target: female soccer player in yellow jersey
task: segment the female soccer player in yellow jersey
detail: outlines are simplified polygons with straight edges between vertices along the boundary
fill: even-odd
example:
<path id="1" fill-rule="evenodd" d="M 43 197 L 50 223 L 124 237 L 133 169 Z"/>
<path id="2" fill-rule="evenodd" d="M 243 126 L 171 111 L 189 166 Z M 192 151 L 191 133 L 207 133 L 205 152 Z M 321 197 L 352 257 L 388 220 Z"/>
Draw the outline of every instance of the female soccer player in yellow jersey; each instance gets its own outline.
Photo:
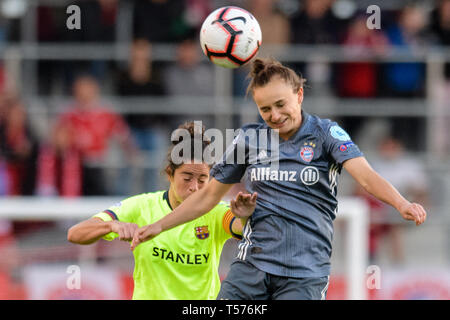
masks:
<path id="1" fill-rule="evenodd" d="M 234 217 L 235 212 L 239 217 L 251 215 L 256 205 L 256 193 L 249 195 L 239 193 L 231 204 L 231 209 L 224 203 L 219 203 L 209 213 L 197 219 L 173 229 L 157 238 L 142 245 L 133 252 L 135 260 L 133 299 L 179 300 L 208 299 L 215 299 L 220 289 L 220 281 L 218 273 L 219 262 L 223 246 L 226 240 L 233 236 L 239 239 L 245 221 Z M 195 192 L 208 184 L 210 167 L 206 162 L 196 163 L 192 152 L 192 163 L 184 162 L 178 165 L 172 162 L 170 150 L 166 170 L 170 183 L 169 190 L 142 194 L 131 197 L 84 221 L 70 228 L 68 232 L 68 241 L 79 244 L 91 244 L 102 238 L 109 240 L 117 238 L 124 241 L 131 241 L 137 228 L 156 222 L 169 213 Z M 178 128 L 188 130 L 194 140 L 194 123 L 186 123 Z M 210 143 L 201 134 L 203 149 Z"/>

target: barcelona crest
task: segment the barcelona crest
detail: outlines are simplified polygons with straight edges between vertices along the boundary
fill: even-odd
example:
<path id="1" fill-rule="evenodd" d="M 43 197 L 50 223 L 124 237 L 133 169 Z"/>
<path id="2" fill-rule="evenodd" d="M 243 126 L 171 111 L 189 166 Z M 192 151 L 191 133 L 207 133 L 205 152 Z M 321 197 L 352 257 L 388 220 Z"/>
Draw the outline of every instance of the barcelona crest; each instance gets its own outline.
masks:
<path id="1" fill-rule="evenodd" d="M 202 240 L 207 238 L 209 237 L 209 233 L 208 226 L 202 226 L 198 227 L 195 227 L 195 231 L 196 235 L 197 238 Z"/>

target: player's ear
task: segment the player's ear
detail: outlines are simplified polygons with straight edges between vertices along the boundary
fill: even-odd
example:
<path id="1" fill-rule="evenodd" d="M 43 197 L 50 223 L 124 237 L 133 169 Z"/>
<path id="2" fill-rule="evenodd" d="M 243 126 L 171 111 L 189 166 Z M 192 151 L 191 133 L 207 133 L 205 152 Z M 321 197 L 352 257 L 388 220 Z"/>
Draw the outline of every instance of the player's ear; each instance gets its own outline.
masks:
<path id="1" fill-rule="evenodd" d="M 299 89 L 297 94 L 298 98 L 298 103 L 301 105 L 303 101 L 303 89 L 301 86 L 300 89 Z"/>
<path id="2" fill-rule="evenodd" d="M 168 166 L 165 170 L 166 176 L 170 184 L 172 184 L 174 181 L 174 172 L 173 168 L 172 168 Z"/>

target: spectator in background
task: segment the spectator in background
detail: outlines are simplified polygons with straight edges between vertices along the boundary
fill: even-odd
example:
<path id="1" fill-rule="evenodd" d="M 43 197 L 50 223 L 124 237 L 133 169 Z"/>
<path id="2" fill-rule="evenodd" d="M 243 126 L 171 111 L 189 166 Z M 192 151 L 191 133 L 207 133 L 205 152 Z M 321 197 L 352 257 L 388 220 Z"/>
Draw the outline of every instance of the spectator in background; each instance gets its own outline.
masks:
<path id="1" fill-rule="evenodd" d="M 154 68 L 152 58 L 152 45 L 145 39 L 135 39 L 131 46 L 129 59 L 127 69 L 120 72 L 117 83 L 116 90 L 117 94 L 124 96 L 159 96 L 164 95 L 165 92 L 161 83 L 159 72 Z M 137 119 L 133 118 L 132 122 Z"/>
<path id="2" fill-rule="evenodd" d="M 433 126 L 436 133 L 434 142 L 437 147 L 437 154 L 446 156 L 450 154 L 450 142 L 448 138 L 448 132 L 450 132 L 450 115 L 450 62 L 446 62 L 444 72 L 445 80 L 439 88 L 433 87 L 434 93 L 439 97 L 439 109 L 438 113 L 442 113 L 440 117 L 435 117 Z M 440 0 L 431 14 L 431 29 L 436 39 L 438 44 L 445 46 L 450 47 L 450 0 Z"/>
<path id="3" fill-rule="evenodd" d="M 116 86 L 116 91 L 119 96 L 126 97 L 160 97 L 164 95 L 165 91 L 161 81 L 160 76 L 153 63 L 152 58 L 152 45 L 145 39 L 136 39 L 131 46 L 129 62 L 127 69 L 121 72 L 118 78 Z M 157 163 L 161 163 L 157 159 L 151 160 L 158 151 L 165 150 L 165 142 L 169 133 L 167 127 L 168 116 L 158 113 L 149 113 L 150 111 L 146 113 L 132 113 L 126 116 L 126 120 L 130 127 L 138 147 L 147 154 L 146 164 Z M 157 169 L 145 169 L 145 174 L 140 177 L 144 179 L 142 190 L 152 191 L 159 187 Z M 151 104 L 148 109 L 151 109 Z"/>
<path id="4" fill-rule="evenodd" d="M 117 95 L 126 96 L 161 96 L 165 94 L 164 89 L 161 83 L 159 72 L 153 65 L 152 52 L 152 44 L 145 39 L 137 39 L 132 42 L 127 68 L 119 73 L 116 88 Z M 130 118 L 126 117 L 130 120 L 130 124 L 135 121 L 139 121 L 134 117 Z"/>
<path id="5" fill-rule="evenodd" d="M 396 138 L 389 136 L 381 139 L 378 148 L 378 158 L 374 157 L 371 163 L 372 167 L 381 175 L 386 178 L 397 188 L 399 192 L 415 202 L 419 202 L 428 205 L 428 181 L 423 164 L 416 158 L 411 157 L 406 154 L 403 144 Z M 404 256 L 401 229 L 401 227 L 388 217 L 393 217 L 391 209 L 383 203 L 371 196 L 358 186 L 355 193 L 365 199 L 371 209 L 370 217 L 369 252 L 370 259 L 373 263 L 379 256 L 379 246 L 383 238 L 389 237 L 389 246 L 392 250 L 391 254 L 393 263 L 399 264 L 404 261 Z"/>
<path id="6" fill-rule="evenodd" d="M 209 62 L 203 63 L 201 60 L 202 55 L 198 40 L 195 35 L 196 31 L 192 30 L 187 37 L 179 43 L 176 50 L 176 62 L 167 66 L 164 72 L 163 79 L 165 88 L 168 94 L 172 96 L 201 98 L 202 97 L 212 97 L 215 89 L 215 81 L 213 65 Z M 211 116 L 201 116 L 197 114 L 195 115 L 180 115 L 172 121 L 182 122 L 189 118 L 204 121 L 205 126 L 209 127 L 213 126 Z M 208 113 L 209 109 L 204 112 Z"/>
<path id="7" fill-rule="evenodd" d="M 213 10 L 213 4 L 211 0 L 185 0 L 185 5 L 184 20 L 189 27 L 189 28 L 197 30 L 200 32 L 200 29 L 204 21 L 207 17 Z"/>
<path id="8" fill-rule="evenodd" d="M 37 189 L 36 194 L 40 196 L 51 196 L 76 197 L 82 195 L 82 172 L 81 153 L 71 136 L 70 128 L 61 124 L 57 124 L 53 127 L 47 142 L 42 144 L 39 154 L 38 163 Z"/>
<path id="9" fill-rule="evenodd" d="M 281 45 L 288 44 L 291 39 L 290 21 L 281 11 L 277 10 L 276 5 L 279 0 L 251 0 L 249 3 L 249 11 L 252 13 L 259 23 L 263 37 L 264 44 L 273 45 L 271 44 Z M 262 46 L 260 50 L 261 54 L 265 56 L 264 50 L 264 46 Z M 269 55 L 277 55 L 272 50 Z"/>
<path id="10" fill-rule="evenodd" d="M 431 29 L 436 37 L 439 44 L 446 46 L 450 46 L 450 0 L 440 0 L 436 8 L 432 11 L 431 18 Z M 446 63 L 445 68 L 445 73 L 446 79 L 450 81 L 450 63 Z"/>
<path id="11" fill-rule="evenodd" d="M 421 47 L 427 44 L 428 39 L 425 28 L 427 24 L 426 14 L 422 8 L 418 6 L 407 6 L 401 10 L 398 20 L 396 23 L 387 29 L 386 34 L 390 45 L 402 50 L 406 54 L 410 54 L 416 49 Z M 388 63 L 385 68 L 383 85 L 385 85 L 384 91 L 389 95 L 408 97 L 422 96 L 424 88 L 425 71 L 423 63 L 407 62 L 409 63 Z"/>
<path id="12" fill-rule="evenodd" d="M 65 41 L 72 42 L 97 44 L 106 43 L 113 44 L 116 40 L 116 31 L 118 7 L 118 0 L 85 0 L 74 3 L 80 7 L 81 17 L 81 29 L 71 30 L 64 27 L 65 33 L 63 37 Z M 71 90 L 75 77 L 81 70 L 94 76 L 103 84 L 108 81 L 108 77 L 111 67 L 107 61 L 101 60 L 93 61 L 68 61 L 62 65 L 64 72 L 67 92 Z"/>
<path id="13" fill-rule="evenodd" d="M 366 62 L 357 60 L 366 55 L 381 54 L 386 50 L 387 40 L 383 33 L 377 30 L 369 30 L 366 25 L 367 16 L 363 14 L 356 16 L 350 24 L 346 35 L 343 42 L 347 55 L 355 57 L 356 62 L 352 62 L 344 63 L 339 65 L 339 79 L 337 83 L 338 92 L 341 97 L 367 98 L 374 97 L 377 93 L 378 65 L 374 62 Z"/>
<path id="14" fill-rule="evenodd" d="M 81 17 L 81 29 L 77 30 L 68 30 L 66 33 L 67 40 L 77 42 L 113 43 L 116 39 L 116 26 L 118 7 L 118 0 L 85 0 L 83 1 L 78 1 L 74 3 L 80 7 Z"/>
<path id="15" fill-rule="evenodd" d="M 73 147 L 81 153 L 82 168 L 82 195 L 103 195 L 107 194 L 106 185 L 103 166 L 106 159 L 110 140 L 114 138 L 118 140 L 125 151 L 125 155 L 131 158 L 136 155 L 136 151 L 132 137 L 128 126 L 121 116 L 111 110 L 100 101 L 99 85 L 93 77 L 86 75 L 77 78 L 73 87 L 74 102 L 70 109 L 61 115 L 57 122 L 57 128 L 61 126 L 68 130 L 68 141 L 64 144 Z"/>
<path id="16" fill-rule="evenodd" d="M 36 166 L 37 144 L 36 138 L 28 123 L 26 111 L 22 101 L 17 95 L 11 92 L 2 92 L 0 95 L 0 196 L 25 196 L 32 195 L 34 191 Z M 23 222 L 11 220 L 0 220 L 0 255 L 4 261 L 0 262 L 0 278 L 2 271 L 10 271 L 19 264 L 16 249 L 15 235 L 31 228 L 36 228 L 47 225 L 45 222 Z"/>
<path id="17" fill-rule="evenodd" d="M 306 0 L 302 2 L 304 8 L 291 18 L 291 25 L 292 43 L 297 44 L 335 44 L 339 43 L 342 37 L 343 27 L 341 20 L 336 17 L 331 10 L 331 6 L 335 0 Z"/>
<path id="18" fill-rule="evenodd" d="M 342 20 L 336 17 L 331 8 L 334 0 L 306 0 L 301 2 L 302 6 L 300 11 L 292 16 L 291 21 L 291 44 L 312 45 L 331 45 L 341 43 L 342 41 L 345 26 Z M 291 65 L 295 70 L 302 73 L 308 80 L 311 89 L 321 95 L 325 94 L 334 75 L 333 70 L 334 65 L 324 62 L 317 61 L 308 63 L 297 62 Z"/>
<path id="19" fill-rule="evenodd" d="M 355 61 L 337 64 L 338 77 L 336 77 L 334 86 L 337 90 L 338 96 L 348 98 L 372 98 L 378 94 L 378 80 L 379 66 L 376 62 L 372 62 L 360 60 L 366 56 L 372 56 L 384 53 L 387 45 L 387 39 L 381 31 L 368 29 L 366 25 L 367 18 L 367 14 L 360 14 L 355 16 L 350 23 L 343 42 L 345 52 L 348 57 L 354 57 Z M 343 126 L 347 128 L 350 133 L 356 135 L 361 126 L 365 124 L 367 117 L 363 117 L 358 119 L 354 117 L 343 117 L 341 120 Z"/>
<path id="20" fill-rule="evenodd" d="M 185 2 L 177 0 L 137 0 L 134 7 L 134 15 L 133 19 L 134 23 L 134 38 L 145 38 L 152 43 L 156 42 L 160 42 L 164 43 L 177 41 L 186 31 L 188 27 L 183 17 L 185 10 Z"/>
<path id="21" fill-rule="evenodd" d="M 424 47 L 430 42 L 431 38 L 427 28 L 427 16 L 425 10 L 418 5 L 408 5 L 400 11 L 397 22 L 387 28 L 386 34 L 389 44 L 394 48 L 401 51 L 404 56 L 413 55 L 414 51 Z M 425 64 L 421 62 L 393 62 L 384 64 L 381 84 L 383 95 L 394 97 L 410 98 L 423 96 L 425 91 Z M 425 119 L 416 117 L 401 117 L 395 119 L 395 122 L 393 134 L 402 140 L 409 149 L 419 150 L 426 144 L 425 137 L 426 123 Z"/>
<path id="22" fill-rule="evenodd" d="M 0 97 L 0 168 L 1 184 L 0 188 L 3 195 L 30 195 L 34 192 L 35 176 L 36 144 L 36 140 L 28 123 L 25 109 L 21 100 L 16 95 L 9 93 L 2 93 Z"/>
<path id="23" fill-rule="evenodd" d="M 63 28 L 57 24 L 58 18 L 57 9 L 48 5 L 41 5 L 43 4 L 37 6 L 36 27 L 36 36 L 38 42 L 43 43 L 55 42 L 60 40 L 66 28 Z M 37 65 L 37 73 L 38 77 L 37 86 L 38 94 L 45 95 L 50 95 L 55 84 L 59 82 L 59 67 L 62 61 L 48 60 L 39 60 L 36 61 Z M 63 19 L 66 18 L 65 10 Z"/>

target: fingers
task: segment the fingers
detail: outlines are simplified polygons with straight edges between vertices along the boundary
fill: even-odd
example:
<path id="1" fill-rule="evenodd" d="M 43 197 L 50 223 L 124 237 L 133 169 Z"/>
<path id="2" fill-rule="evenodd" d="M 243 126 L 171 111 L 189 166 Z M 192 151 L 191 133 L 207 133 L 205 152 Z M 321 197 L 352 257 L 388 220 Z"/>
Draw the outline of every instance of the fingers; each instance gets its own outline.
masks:
<path id="1" fill-rule="evenodd" d="M 425 209 L 419 204 L 414 203 L 413 205 L 413 209 L 415 214 L 416 221 L 416 225 L 419 225 L 425 222 L 427 214 L 426 213 Z"/>
<path id="2" fill-rule="evenodd" d="M 134 250 L 140 243 L 151 240 L 152 239 L 162 232 L 162 230 L 161 226 L 156 224 L 149 225 L 136 229 L 134 233 L 131 245 L 131 250 Z"/>
<path id="3" fill-rule="evenodd" d="M 257 194 L 257 192 L 254 192 L 251 197 L 250 200 L 251 204 L 256 204 Z"/>
<path id="4" fill-rule="evenodd" d="M 425 210 L 421 205 L 416 203 L 412 203 L 408 209 L 408 220 L 412 220 L 415 221 L 417 227 L 418 226 L 425 222 L 427 215 L 426 211 Z"/>
<path id="5" fill-rule="evenodd" d="M 235 204 L 238 206 L 241 205 L 253 205 L 256 203 L 257 193 L 255 192 L 252 194 L 245 194 L 241 192 L 239 192 L 236 196 Z"/>
<path id="6" fill-rule="evenodd" d="M 142 239 L 144 233 L 146 229 L 146 227 L 142 227 L 135 230 L 132 240 L 131 245 L 130 247 L 132 251 L 142 242 L 143 242 Z"/>
<path id="7" fill-rule="evenodd" d="M 140 243 L 139 237 L 136 233 L 132 240 L 130 247 L 130 248 L 133 252 L 134 250 Z"/>
<path id="8" fill-rule="evenodd" d="M 138 228 L 137 224 L 128 223 L 124 223 L 120 225 L 119 230 L 118 229 L 119 240 L 124 241 L 131 241 L 134 235 L 136 229 L 138 229 Z"/>
<path id="9" fill-rule="evenodd" d="M 230 203 L 231 211 L 233 212 L 237 212 L 237 205 L 235 200 L 231 200 Z"/>

